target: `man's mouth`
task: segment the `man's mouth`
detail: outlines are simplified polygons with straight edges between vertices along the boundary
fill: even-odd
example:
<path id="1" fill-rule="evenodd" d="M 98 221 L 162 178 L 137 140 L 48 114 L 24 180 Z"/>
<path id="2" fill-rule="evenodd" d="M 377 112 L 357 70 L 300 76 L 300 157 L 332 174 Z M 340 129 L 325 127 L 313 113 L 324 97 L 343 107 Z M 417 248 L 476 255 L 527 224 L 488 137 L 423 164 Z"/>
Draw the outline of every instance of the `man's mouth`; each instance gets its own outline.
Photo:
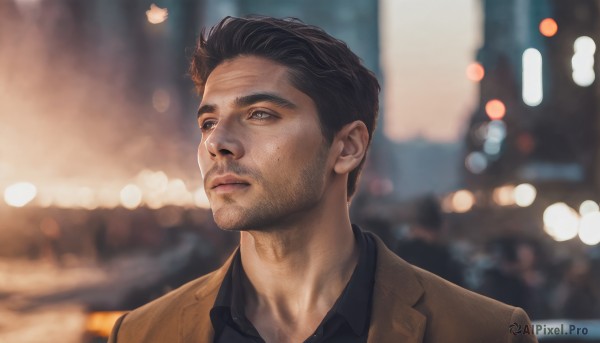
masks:
<path id="1" fill-rule="evenodd" d="M 251 185 L 246 181 L 234 175 L 224 175 L 220 176 L 214 178 L 211 182 L 210 189 L 219 193 L 227 193 L 235 191 L 244 189 Z"/>

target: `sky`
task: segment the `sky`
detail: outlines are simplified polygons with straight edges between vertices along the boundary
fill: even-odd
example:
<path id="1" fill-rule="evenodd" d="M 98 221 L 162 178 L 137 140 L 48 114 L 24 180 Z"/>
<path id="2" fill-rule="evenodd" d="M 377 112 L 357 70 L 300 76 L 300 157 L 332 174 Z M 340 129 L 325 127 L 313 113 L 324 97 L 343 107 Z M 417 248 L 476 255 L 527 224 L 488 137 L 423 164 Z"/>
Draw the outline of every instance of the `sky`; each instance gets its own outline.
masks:
<path id="1" fill-rule="evenodd" d="M 381 62 L 384 78 L 384 132 L 390 139 L 400 142 L 414 139 L 418 137 L 437 142 L 453 142 L 461 140 L 469 117 L 476 104 L 477 85 L 467 79 L 465 75 L 466 66 L 474 60 L 476 52 L 481 43 L 481 6 L 479 0 L 380 0 Z"/>

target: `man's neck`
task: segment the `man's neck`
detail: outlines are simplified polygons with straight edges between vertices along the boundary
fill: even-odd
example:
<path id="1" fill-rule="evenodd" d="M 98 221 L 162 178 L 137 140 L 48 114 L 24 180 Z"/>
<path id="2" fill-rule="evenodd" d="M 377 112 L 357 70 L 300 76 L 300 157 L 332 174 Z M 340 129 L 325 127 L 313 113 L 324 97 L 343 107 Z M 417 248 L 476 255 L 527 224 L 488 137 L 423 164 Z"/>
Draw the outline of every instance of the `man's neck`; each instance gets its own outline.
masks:
<path id="1" fill-rule="evenodd" d="M 247 278 L 244 283 L 246 314 L 266 341 L 285 341 L 291 338 L 304 340 L 312 333 L 335 302 L 348 282 L 356 265 L 359 253 L 352 230 L 346 207 L 337 215 L 324 213 L 293 227 L 281 228 L 267 232 L 242 232 L 241 237 L 240 249 L 242 264 Z M 269 327 L 278 328 L 279 332 L 270 331 Z"/>

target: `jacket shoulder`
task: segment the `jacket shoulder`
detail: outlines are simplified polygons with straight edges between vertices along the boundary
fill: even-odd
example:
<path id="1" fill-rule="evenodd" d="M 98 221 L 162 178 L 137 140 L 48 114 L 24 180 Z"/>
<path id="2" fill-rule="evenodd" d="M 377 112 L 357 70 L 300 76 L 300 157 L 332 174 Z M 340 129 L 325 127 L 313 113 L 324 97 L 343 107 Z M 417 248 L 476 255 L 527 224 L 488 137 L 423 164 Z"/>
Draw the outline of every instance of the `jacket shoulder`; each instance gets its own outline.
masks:
<path id="1" fill-rule="evenodd" d="M 427 271 L 408 263 L 388 249 L 377 237 L 378 253 L 374 299 L 379 308 L 376 312 L 383 319 L 391 311 L 396 311 L 394 322 L 400 327 L 404 324 L 413 324 L 406 327 L 418 327 L 421 321 L 423 332 L 421 337 L 424 342 L 536 342 L 535 335 L 524 335 L 514 336 L 510 329 L 513 323 L 522 326 L 531 324 L 527 315 L 522 309 L 505 304 L 463 288 Z M 403 304 L 400 306 L 394 306 L 389 304 Z"/>
<path id="2" fill-rule="evenodd" d="M 173 311 L 178 311 L 182 306 L 196 300 L 196 293 L 201 292 L 207 286 L 208 282 L 215 275 L 216 271 L 210 273 L 193 280 L 166 294 L 138 308 L 131 311 L 127 314 L 127 323 L 136 320 L 146 320 L 154 318 L 156 316 L 160 317 L 165 315 L 169 315 Z"/>
<path id="3" fill-rule="evenodd" d="M 411 265 L 417 278 L 422 285 L 424 290 L 423 295 L 415 307 L 427 317 L 427 327 L 425 337 L 432 342 L 448 340 L 448 334 L 452 333 L 452 337 L 460 337 L 462 341 L 477 342 L 536 342 L 535 336 L 531 335 L 512 336 L 511 325 L 516 325 L 520 327 L 531 324 L 530 320 L 525 312 L 520 308 L 508 305 L 498 301 L 463 288 L 422 269 Z"/>
<path id="4" fill-rule="evenodd" d="M 201 318 L 194 318 L 198 320 L 204 319 L 205 325 L 210 322 L 209 312 L 222 280 L 222 268 L 218 270 L 193 280 L 170 292 L 140 307 L 125 314 L 116 322 L 108 342 L 113 343 L 152 343 L 176 341 L 176 337 L 181 336 L 181 322 L 183 311 L 189 308 L 196 310 L 202 309 Z"/>

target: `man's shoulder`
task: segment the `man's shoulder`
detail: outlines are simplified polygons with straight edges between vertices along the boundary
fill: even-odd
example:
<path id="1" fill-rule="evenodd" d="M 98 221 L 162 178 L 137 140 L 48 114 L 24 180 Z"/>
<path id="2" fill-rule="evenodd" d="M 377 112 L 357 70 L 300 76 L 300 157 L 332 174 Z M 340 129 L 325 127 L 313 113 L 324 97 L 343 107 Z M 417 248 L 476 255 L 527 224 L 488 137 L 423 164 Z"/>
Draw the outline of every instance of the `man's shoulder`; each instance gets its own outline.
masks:
<path id="1" fill-rule="evenodd" d="M 202 292 L 213 278 L 218 271 L 213 271 L 189 282 L 142 306 L 129 312 L 128 316 L 128 321 L 150 317 L 155 317 L 158 313 L 167 314 L 170 312 L 179 310 L 183 306 L 196 300 L 198 293 L 202 293 Z"/>
<path id="2" fill-rule="evenodd" d="M 436 342 L 440 341 L 449 342 L 505 342 L 512 341 L 535 342 L 535 336 L 522 336 L 514 337 L 510 331 L 511 325 L 515 323 L 521 326 L 530 324 L 527 314 L 521 309 L 503 303 L 461 287 L 425 270 L 408 263 L 379 244 L 378 262 L 381 266 L 379 279 L 381 294 L 375 294 L 375 297 L 387 297 L 384 301 L 390 304 L 399 301 L 388 297 L 402 298 L 401 302 L 413 308 L 417 313 L 414 318 L 420 318 L 424 323 L 423 342 Z M 406 307 L 398 307 L 405 311 Z"/>
<path id="3" fill-rule="evenodd" d="M 454 312 L 466 306 L 470 310 L 479 309 L 483 310 L 488 309 L 498 313 L 509 313 L 513 311 L 514 307 L 464 288 L 416 266 L 410 265 L 413 270 L 416 277 L 423 287 L 424 293 L 420 303 L 427 306 L 436 306 L 443 305 L 440 307 L 445 308 L 451 306 L 450 310 Z"/>
<path id="4" fill-rule="evenodd" d="M 451 341 L 449 335 L 468 341 L 504 342 L 508 337 L 512 336 L 510 330 L 512 325 L 522 326 L 531 324 L 528 316 L 522 309 L 512 306 L 463 288 L 425 270 L 411 265 L 417 278 L 423 287 L 423 295 L 414 307 L 427 317 L 428 328 L 425 334 L 426 341 L 434 342 L 444 340 Z M 533 337 L 513 337 L 519 339 L 533 339 Z"/>
<path id="5" fill-rule="evenodd" d="M 209 314 L 220 285 L 230 262 L 231 257 L 222 267 L 210 273 L 193 280 L 170 292 L 144 305 L 125 314 L 115 325 L 109 342 L 146 343 L 153 342 L 165 342 L 172 341 L 174 337 L 185 335 L 185 331 L 188 327 L 198 330 L 204 331 L 204 334 L 209 334 L 210 319 Z M 193 325 L 183 321 L 194 320 Z"/>
<path id="6" fill-rule="evenodd" d="M 403 283 L 402 288 L 410 289 L 411 293 L 415 293 L 415 299 L 419 299 L 414 303 L 418 306 L 439 306 L 443 309 L 446 309 L 446 304 L 456 306 L 447 310 L 453 311 L 467 305 L 471 309 L 480 307 L 493 309 L 495 311 L 510 312 L 515 308 L 513 307 L 466 289 L 428 271 L 409 263 L 391 251 L 381 244 L 378 244 L 378 259 L 381 259 L 380 263 L 384 266 L 381 271 L 384 275 L 380 275 L 380 281 L 387 283 Z M 414 289 L 421 288 L 418 292 Z"/>

